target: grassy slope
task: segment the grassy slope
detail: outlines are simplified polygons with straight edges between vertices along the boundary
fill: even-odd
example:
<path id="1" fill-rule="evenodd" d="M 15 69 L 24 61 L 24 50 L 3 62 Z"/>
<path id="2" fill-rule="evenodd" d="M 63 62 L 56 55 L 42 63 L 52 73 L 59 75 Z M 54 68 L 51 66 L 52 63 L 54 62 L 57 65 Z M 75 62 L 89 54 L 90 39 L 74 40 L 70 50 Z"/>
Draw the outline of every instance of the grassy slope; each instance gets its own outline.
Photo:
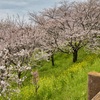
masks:
<path id="1" fill-rule="evenodd" d="M 17 96 L 13 96 L 12 100 L 86 100 L 87 98 L 87 76 L 88 72 L 93 71 L 95 71 L 100 72 L 100 55 L 90 54 L 85 53 L 82 49 L 79 53 L 78 63 L 72 63 L 72 55 L 68 55 L 60 53 L 57 53 L 55 56 L 55 66 L 53 67 L 51 66 L 51 62 L 43 62 L 43 67 L 40 67 L 36 70 L 38 70 L 40 75 L 39 84 L 40 87 L 39 88 L 37 96 L 34 92 L 34 87 L 31 83 L 32 80 L 29 77 L 26 82 L 27 86 L 26 84 L 21 90 L 21 93 Z"/>

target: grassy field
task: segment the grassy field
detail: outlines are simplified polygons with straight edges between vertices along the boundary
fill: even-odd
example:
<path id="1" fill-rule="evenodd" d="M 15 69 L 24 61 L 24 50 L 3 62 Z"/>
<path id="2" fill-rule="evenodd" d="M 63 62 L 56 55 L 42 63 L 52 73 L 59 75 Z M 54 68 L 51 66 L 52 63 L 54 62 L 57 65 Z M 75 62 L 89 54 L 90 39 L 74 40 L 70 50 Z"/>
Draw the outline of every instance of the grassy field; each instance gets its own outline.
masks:
<path id="1" fill-rule="evenodd" d="M 33 69 L 33 71 L 38 70 L 39 74 L 39 83 L 38 81 L 39 88 L 37 94 L 36 94 L 34 90 L 35 88 L 33 84 L 32 83 L 32 78 L 31 73 L 28 73 L 28 78 L 25 83 L 23 87 L 22 86 L 21 91 L 20 93 L 16 95 L 16 94 L 12 96 L 12 100 L 87 100 L 87 78 L 88 72 L 93 71 L 95 71 L 100 72 L 100 55 L 93 54 L 89 53 L 87 53 L 83 50 L 82 49 L 79 53 L 78 60 L 76 63 L 73 63 L 72 60 L 72 55 L 63 54 L 58 52 L 55 56 L 55 66 L 51 66 L 51 62 L 43 62 L 42 61 L 41 66 L 38 67 Z"/>

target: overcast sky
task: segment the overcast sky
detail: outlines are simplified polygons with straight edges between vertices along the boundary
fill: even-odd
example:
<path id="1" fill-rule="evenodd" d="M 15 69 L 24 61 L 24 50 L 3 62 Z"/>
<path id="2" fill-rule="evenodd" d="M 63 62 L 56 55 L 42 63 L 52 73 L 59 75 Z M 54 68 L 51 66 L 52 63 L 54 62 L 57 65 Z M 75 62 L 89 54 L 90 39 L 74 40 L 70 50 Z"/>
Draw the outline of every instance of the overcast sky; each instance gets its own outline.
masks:
<path id="1" fill-rule="evenodd" d="M 26 15 L 27 17 L 28 13 L 29 12 L 36 11 L 37 12 L 43 10 L 44 8 L 53 7 L 55 4 L 60 2 L 62 0 L 0 0 L 0 19 L 4 18 L 8 15 L 11 15 L 9 16 L 19 14 L 21 16 Z M 68 0 L 71 1 L 85 1 L 83 0 Z"/>

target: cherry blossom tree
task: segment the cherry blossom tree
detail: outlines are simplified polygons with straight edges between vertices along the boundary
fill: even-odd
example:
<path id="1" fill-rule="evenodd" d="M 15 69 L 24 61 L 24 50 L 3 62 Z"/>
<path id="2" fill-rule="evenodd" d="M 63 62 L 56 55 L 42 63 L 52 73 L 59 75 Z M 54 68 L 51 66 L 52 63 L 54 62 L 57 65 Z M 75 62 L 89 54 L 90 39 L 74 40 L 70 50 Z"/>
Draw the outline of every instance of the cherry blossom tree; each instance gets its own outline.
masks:
<path id="1" fill-rule="evenodd" d="M 92 33 L 95 29 L 96 31 L 96 26 L 97 28 L 99 24 L 100 14 L 100 7 L 98 3 L 98 0 L 89 0 L 85 2 L 76 2 L 72 3 L 62 2 L 60 6 L 48 9 L 47 9 L 39 14 L 37 15 L 33 13 L 30 13 L 30 17 L 32 21 L 33 19 L 41 28 L 40 27 L 41 32 L 43 32 L 47 34 L 50 38 L 49 40 L 52 42 L 53 42 L 52 37 L 54 40 L 54 45 L 57 45 L 54 47 L 56 47 L 61 51 L 65 53 L 73 53 L 73 62 L 77 62 L 78 52 L 82 47 L 84 47 L 89 43 L 92 38 L 93 40 Z M 45 37 L 45 41 L 47 40 Z M 49 44 L 50 46 L 52 45 L 50 44 Z"/>
<path id="2" fill-rule="evenodd" d="M 54 22 L 48 19 L 45 19 L 44 16 L 40 15 L 39 16 L 35 13 L 30 13 L 30 19 L 35 22 L 35 27 L 37 27 L 37 29 L 36 33 L 39 46 L 39 48 L 45 50 L 43 51 L 48 53 L 48 57 L 51 59 L 52 65 L 53 67 L 55 65 L 54 60 L 54 56 L 57 50 L 57 48 L 55 42 L 54 35 L 53 37 L 54 33 L 52 36 L 52 31 L 51 33 L 52 27 L 54 29 L 55 28 L 55 24 L 53 23 Z"/>
<path id="3" fill-rule="evenodd" d="M 91 50 L 92 52 L 94 52 L 94 53 L 100 53 L 100 1 L 99 0 L 89 0 L 89 3 L 90 3 L 90 8 L 91 8 L 91 11 L 90 12 L 91 12 L 91 16 L 89 15 L 90 20 L 93 20 L 96 23 L 92 29 L 90 36 L 92 38 L 89 40 L 89 44 L 87 46 L 89 50 Z M 94 19 L 94 20 L 93 19 Z"/>
<path id="4" fill-rule="evenodd" d="M 10 94 L 17 90 L 14 87 L 13 89 L 12 84 L 17 84 L 18 89 L 22 84 L 26 78 L 26 74 L 27 70 L 30 70 L 31 68 L 28 62 L 30 55 L 34 51 L 35 45 L 34 31 L 32 26 L 26 23 L 25 24 L 23 20 L 21 21 L 18 19 L 12 19 L 14 20 L 8 19 L 4 19 L 6 20 L 2 20 L 0 24 L 0 34 L 1 38 L 0 45 L 0 93 L 1 93 L 0 95 L 6 98 L 9 98 L 10 100 Z"/>
<path id="5" fill-rule="evenodd" d="M 45 58 L 47 54 L 43 54 L 45 53 L 41 51 L 37 53 L 33 53 L 35 52 L 35 48 L 40 46 L 41 45 L 37 43 L 38 39 L 39 39 L 37 33 L 36 35 L 37 28 L 32 25 L 33 24 L 27 23 L 23 20 L 25 19 L 20 19 L 19 15 L 17 18 L 15 18 L 11 19 L 10 17 L 6 19 L 2 20 L 1 19 L 0 26 L 0 86 L 0 95 L 6 98 L 8 98 L 13 91 L 13 90 L 15 91 L 17 90 L 12 87 L 12 84 L 16 84 L 16 87 L 18 87 L 18 90 L 22 85 L 22 84 L 27 77 L 26 74 L 28 70 L 31 70 L 31 67 L 29 63 L 30 57 L 34 54 L 35 59 L 40 60 Z M 6 94 L 10 93 L 9 94 L 9 95 Z"/>

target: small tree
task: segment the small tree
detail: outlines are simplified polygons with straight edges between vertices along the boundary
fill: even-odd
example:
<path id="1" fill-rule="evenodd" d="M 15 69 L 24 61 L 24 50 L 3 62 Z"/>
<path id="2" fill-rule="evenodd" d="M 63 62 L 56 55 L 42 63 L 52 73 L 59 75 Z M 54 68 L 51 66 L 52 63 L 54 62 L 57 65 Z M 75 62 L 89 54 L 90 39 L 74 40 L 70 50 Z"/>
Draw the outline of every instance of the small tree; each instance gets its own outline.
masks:
<path id="1" fill-rule="evenodd" d="M 35 30 L 37 38 L 37 42 L 39 45 L 39 47 L 37 48 L 43 49 L 41 50 L 45 50 L 43 51 L 48 53 L 52 63 L 52 67 L 53 66 L 55 65 L 54 61 L 54 57 L 55 53 L 57 50 L 54 37 L 51 35 L 51 27 L 49 26 L 54 26 L 54 24 L 52 23 L 53 22 L 47 19 L 44 18 L 46 17 L 39 15 L 39 16 L 35 13 L 30 13 L 30 19 L 35 22 L 36 32 Z M 53 27 L 52 27 L 53 29 L 55 28 Z"/>
<path id="2" fill-rule="evenodd" d="M 35 93 L 37 96 L 37 94 L 39 87 L 38 83 L 39 79 L 39 75 L 37 71 L 33 72 L 32 71 L 33 80 L 33 84 L 35 87 Z"/>

